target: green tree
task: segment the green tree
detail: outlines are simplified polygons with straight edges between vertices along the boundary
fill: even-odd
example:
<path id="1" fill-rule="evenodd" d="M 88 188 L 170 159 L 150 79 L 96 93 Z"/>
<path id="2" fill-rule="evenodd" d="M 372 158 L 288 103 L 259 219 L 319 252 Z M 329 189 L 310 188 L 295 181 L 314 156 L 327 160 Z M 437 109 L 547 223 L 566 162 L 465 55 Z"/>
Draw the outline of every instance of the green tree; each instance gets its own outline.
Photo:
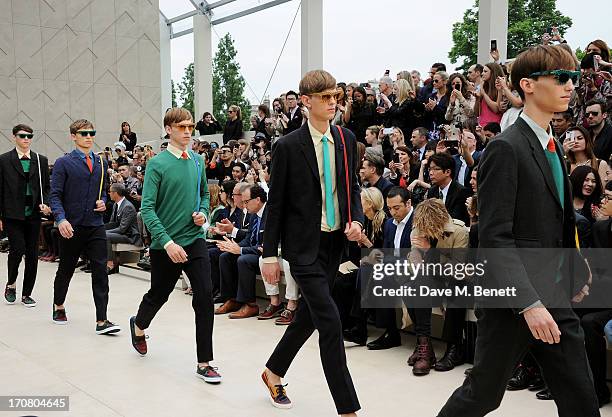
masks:
<path id="1" fill-rule="evenodd" d="M 171 80 L 171 104 L 172 102 L 171 106 L 174 107 L 178 107 L 176 99 L 177 97 L 177 93 L 175 84 L 173 80 Z"/>
<path id="2" fill-rule="evenodd" d="M 240 107 L 244 130 L 250 130 L 250 120 L 251 109 L 249 101 L 244 97 L 245 81 L 240 72 L 240 66 L 235 59 L 237 52 L 230 34 L 229 33 L 220 39 L 217 52 L 213 60 L 213 113 L 216 118 L 223 126 L 227 119 L 227 111 L 230 105 L 236 105 Z"/>
<path id="3" fill-rule="evenodd" d="M 550 26 L 557 26 L 562 37 L 572 23 L 571 18 L 563 15 L 556 7 L 556 0 L 509 0 L 508 31 L 508 44 L 507 57 L 514 57 L 525 47 L 540 43 L 542 34 L 549 32 Z M 474 6 L 465 11 L 463 21 L 454 23 L 452 31 L 453 46 L 448 56 L 453 64 L 460 62 L 461 66 L 456 68 L 465 71 L 473 64 L 477 62 L 478 38 L 478 0 L 475 0 Z"/>
<path id="4" fill-rule="evenodd" d="M 178 85 L 178 88 L 180 105 L 191 112 L 193 116 L 194 108 L 194 63 L 190 63 L 185 69 L 185 73 L 181 81 Z"/>

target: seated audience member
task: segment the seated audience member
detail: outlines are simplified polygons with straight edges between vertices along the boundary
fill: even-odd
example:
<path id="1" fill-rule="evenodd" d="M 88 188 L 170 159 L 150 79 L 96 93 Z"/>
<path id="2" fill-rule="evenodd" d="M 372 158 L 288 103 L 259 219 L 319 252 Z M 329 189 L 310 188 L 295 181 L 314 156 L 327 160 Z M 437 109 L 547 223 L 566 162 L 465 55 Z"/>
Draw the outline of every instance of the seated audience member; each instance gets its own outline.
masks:
<path id="1" fill-rule="evenodd" d="M 600 100 L 592 100 L 587 102 L 585 115 L 587 124 L 588 124 L 594 144 L 593 151 L 596 157 L 608 161 L 612 154 L 612 123 L 610 122 L 606 103 Z"/>
<path id="2" fill-rule="evenodd" d="M 563 143 L 563 148 L 569 162 L 567 171 L 571 174 L 577 166 L 590 166 L 597 171 L 602 182 L 602 187 L 605 185 L 607 172 L 610 168 L 607 162 L 596 157 L 593 151 L 593 144 L 590 133 L 583 126 L 575 126 L 567 128 L 567 139 Z"/>
<path id="3" fill-rule="evenodd" d="M 383 177 L 384 169 L 384 160 L 380 154 L 370 153 L 366 153 L 362 162 L 362 170 L 363 180 L 367 183 L 369 187 L 375 187 L 383 194 L 383 203 L 387 196 L 389 190 L 393 187 L 392 183 Z"/>
<path id="4" fill-rule="evenodd" d="M 290 271 L 290 266 L 288 262 L 280 257 L 277 257 L 278 261 L 284 276 L 286 284 L 285 295 L 287 300 L 287 304 L 282 303 L 280 296 L 280 283 L 275 285 L 267 283 L 264 279 L 264 284 L 266 293 L 270 298 L 270 303 L 258 317 L 259 320 L 268 320 L 279 316 L 275 321 L 275 325 L 288 325 L 292 323 L 295 317 L 299 295 L 299 289 Z M 260 256 L 259 261 L 259 265 L 260 271 L 264 259 Z"/>
<path id="5" fill-rule="evenodd" d="M 598 172 L 590 166 L 579 166 L 574 169 L 570 175 L 570 181 L 572 186 L 573 204 L 576 213 L 586 218 L 591 223 L 595 221 L 595 215 L 596 206 L 600 201 L 602 192 L 601 181 Z"/>
<path id="6" fill-rule="evenodd" d="M 600 211 L 601 219 L 595 222 L 592 229 L 593 243 L 593 248 L 612 248 L 612 180 L 606 184 L 606 186 L 601 200 Z"/>
<path id="7" fill-rule="evenodd" d="M 110 222 L 105 225 L 107 242 L 107 269 L 109 274 L 117 272 L 117 264 L 114 253 L 112 250 L 112 245 L 118 243 L 126 243 L 134 245 L 141 245 L 141 237 L 138 229 L 136 208 L 126 199 L 127 193 L 126 188 L 121 184 L 112 184 L 109 192 L 109 196 L 114 203 L 113 206 Z"/>
<path id="8" fill-rule="evenodd" d="M 233 152 L 232 147 L 226 144 L 222 146 L 218 152 L 218 160 L 211 162 L 207 171 L 208 179 L 217 179 L 220 183 L 228 179 L 232 179 L 232 171 L 234 164 L 234 156 Z M 214 162 L 214 168 L 211 166 Z"/>
<path id="9" fill-rule="evenodd" d="M 476 151 L 476 136 L 469 130 L 465 128 L 462 132 L 462 136 L 459 145 L 460 153 L 453 156 L 455 163 L 455 173 L 454 180 L 464 187 L 468 187 L 473 167 L 477 164 L 481 155 L 481 151 Z"/>
<path id="10" fill-rule="evenodd" d="M 419 161 L 416 160 L 416 156 L 412 154 L 407 146 L 400 146 L 395 149 L 394 160 L 389 165 L 390 171 L 390 181 L 395 185 L 405 188 L 418 176 L 418 169 L 420 165 Z"/>
<path id="11" fill-rule="evenodd" d="M 494 122 L 490 122 L 482 128 L 482 133 L 485 139 L 485 144 L 486 144 L 491 140 L 493 140 L 496 136 L 500 134 L 502 130 L 499 124 L 499 123 Z"/>
<path id="12" fill-rule="evenodd" d="M 466 249 L 469 243 L 468 229 L 461 220 L 452 219 L 443 203 L 439 198 L 424 200 L 414 211 L 413 229 L 410 235 L 411 246 L 410 260 L 413 264 L 423 262 L 445 263 L 459 260 L 455 259 L 442 259 L 446 255 L 440 254 L 437 259 L 429 259 L 430 251 L 422 255 L 423 251 L 431 248 L 446 249 Z M 446 351 L 442 359 L 437 364 L 431 341 L 431 308 L 413 308 L 408 304 L 408 311 L 415 326 L 417 334 L 417 346 L 413 355 L 409 360 L 413 367 L 413 375 L 426 375 L 435 364 L 436 371 L 447 371 L 464 363 L 463 336 L 463 330 L 465 326 L 466 308 L 446 308 L 445 313 L 445 320 L 442 338 L 447 344 Z M 447 297 L 447 304 L 452 305 L 453 297 Z"/>
<path id="13" fill-rule="evenodd" d="M 465 204 L 466 200 L 470 195 L 470 191 L 452 179 L 455 166 L 455 162 L 451 156 L 446 153 L 436 153 L 429 158 L 429 173 L 432 186 L 427 193 L 427 198 L 438 198 L 443 201 L 448 212 L 453 219 L 461 220 L 465 224 L 469 224 L 469 216 Z"/>
<path id="14" fill-rule="evenodd" d="M 132 192 L 136 193 L 140 184 L 138 180 L 133 174 L 130 165 L 126 163 L 118 165 L 118 172 L 121 176 L 121 180 L 126 190 L 128 197 Z"/>
<path id="15" fill-rule="evenodd" d="M 241 182 L 244 181 L 246 174 L 246 170 L 245 166 L 241 163 L 235 163 L 232 168 L 232 179 L 237 182 Z"/>
<path id="16" fill-rule="evenodd" d="M 445 71 L 438 71 L 433 76 L 433 84 L 434 90 L 426 100 L 424 104 L 425 108 L 424 124 L 430 131 L 435 130 L 440 126 L 446 124 L 446 115 L 451 92 L 447 87 L 449 76 Z"/>
<path id="17" fill-rule="evenodd" d="M 242 199 L 247 210 L 251 215 L 251 222 L 248 234 L 238 243 L 227 239 L 216 244 L 223 253 L 219 258 L 219 265 L 221 281 L 221 296 L 226 300 L 223 305 L 215 310 L 215 314 L 223 314 L 230 313 L 229 318 L 238 319 L 253 317 L 259 315 L 259 308 L 256 302 L 255 286 L 256 282 L 256 276 L 259 272 L 259 259 L 263 245 L 263 234 L 265 227 L 266 214 L 265 209 L 267 198 L 265 191 L 259 185 L 248 185 L 242 191 Z"/>

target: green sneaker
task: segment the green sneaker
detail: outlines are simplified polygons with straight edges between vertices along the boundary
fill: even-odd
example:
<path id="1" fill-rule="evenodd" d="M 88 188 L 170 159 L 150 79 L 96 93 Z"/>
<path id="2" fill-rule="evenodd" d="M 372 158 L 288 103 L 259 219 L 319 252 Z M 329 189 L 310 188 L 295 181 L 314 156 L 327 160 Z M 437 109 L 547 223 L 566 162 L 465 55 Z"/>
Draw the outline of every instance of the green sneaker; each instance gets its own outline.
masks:
<path id="1" fill-rule="evenodd" d="M 16 288 L 11 288 L 8 286 L 6 286 L 5 291 L 4 298 L 5 296 L 5 302 L 8 304 L 14 304 L 16 300 Z"/>
<path id="2" fill-rule="evenodd" d="M 24 306 L 29 308 L 36 307 L 37 304 L 36 301 L 29 296 L 23 296 L 21 302 Z"/>

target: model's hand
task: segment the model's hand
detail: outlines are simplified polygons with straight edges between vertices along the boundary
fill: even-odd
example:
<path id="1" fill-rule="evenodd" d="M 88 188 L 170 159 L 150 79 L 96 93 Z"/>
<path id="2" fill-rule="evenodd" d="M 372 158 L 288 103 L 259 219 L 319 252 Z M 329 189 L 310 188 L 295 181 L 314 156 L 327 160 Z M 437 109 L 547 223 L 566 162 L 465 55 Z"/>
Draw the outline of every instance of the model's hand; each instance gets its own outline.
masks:
<path id="1" fill-rule="evenodd" d="M 195 211 L 192 215 L 194 223 L 196 226 L 201 227 L 206 223 L 206 218 L 204 214 L 200 212 L 196 213 Z"/>
<path id="2" fill-rule="evenodd" d="M 361 228 L 360 224 L 359 224 L 355 222 L 351 222 L 346 224 L 345 230 L 344 232 L 347 237 L 349 241 L 358 241 L 361 235 L 362 228 Z"/>
<path id="3" fill-rule="evenodd" d="M 73 229 L 70 223 L 66 220 L 59 223 L 58 228 L 59 231 L 62 237 L 69 239 L 73 237 L 74 230 Z"/>
<path id="4" fill-rule="evenodd" d="M 272 263 L 263 263 L 261 270 L 262 276 L 267 284 L 275 285 L 279 283 L 280 279 L 280 266 L 278 262 Z"/>
<path id="5" fill-rule="evenodd" d="M 182 247 L 175 243 L 171 243 L 171 244 L 167 246 L 166 251 L 170 259 L 175 263 L 183 263 L 187 262 L 188 257 L 186 253 Z"/>
<path id="6" fill-rule="evenodd" d="M 39 207 L 40 211 L 45 215 L 50 215 L 52 211 L 51 210 L 48 206 L 44 204 L 40 204 Z"/>
<path id="7" fill-rule="evenodd" d="M 554 320 L 551 315 L 545 307 L 534 307 L 523 313 L 524 319 L 525 319 L 534 338 L 550 344 L 555 344 L 560 342 L 560 337 L 561 333 L 557 324 Z"/>
<path id="8" fill-rule="evenodd" d="M 103 200 L 97 200 L 96 203 L 96 208 L 93 210 L 96 212 L 103 212 L 106 210 L 106 206 Z"/>

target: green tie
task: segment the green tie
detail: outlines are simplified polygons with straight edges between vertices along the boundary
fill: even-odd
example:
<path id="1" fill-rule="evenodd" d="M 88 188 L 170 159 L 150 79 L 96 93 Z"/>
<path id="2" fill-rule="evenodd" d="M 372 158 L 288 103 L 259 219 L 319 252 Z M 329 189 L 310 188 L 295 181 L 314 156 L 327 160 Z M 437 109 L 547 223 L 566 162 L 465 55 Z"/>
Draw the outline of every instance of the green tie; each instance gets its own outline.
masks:
<path id="1" fill-rule="evenodd" d="M 556 149 L 554 140 L 550 137 L 545 154 L 551 168 L 555 184 L 562 208 L 564 208 L 564 182 L 562 166 L 558 156 L 555 150 Z M 564 262 L 564 255 L 562 252 L 559 258 L 559 263 L 555 277 L 555 283 L 561 282 L 562 278 L 561 268 Z"/>
<path id="2" fill-rule="evenodd" d="M 324 179 L 325 190 L 326 204 L 326 220 L 327 224 L 330 229 L 334 227 L 335 223 L 335 212 L 333 202 L 332 182 L 331 171 L 331 167 L 329 151 L 328 146 L 328 138 L 325 136 L 322 137 L 323 151 Z"/>

